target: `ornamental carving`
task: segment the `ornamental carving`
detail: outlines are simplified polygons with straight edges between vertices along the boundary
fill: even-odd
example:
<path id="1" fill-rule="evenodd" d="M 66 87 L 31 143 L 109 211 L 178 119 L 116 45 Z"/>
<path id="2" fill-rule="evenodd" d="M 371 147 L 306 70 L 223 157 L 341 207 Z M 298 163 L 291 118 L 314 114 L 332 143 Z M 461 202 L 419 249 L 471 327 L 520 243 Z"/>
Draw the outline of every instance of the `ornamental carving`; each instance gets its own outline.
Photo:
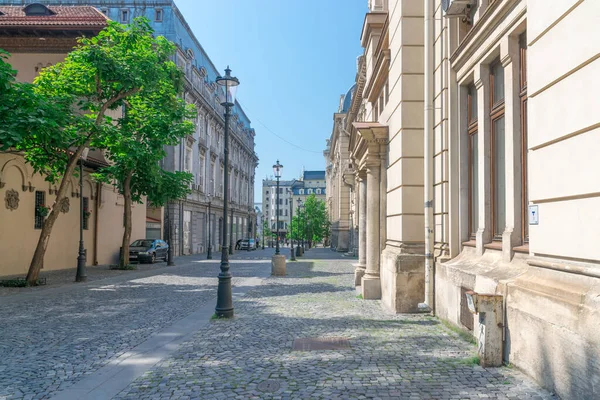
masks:
<path id="1" fill-rule="evenodd" d="M 68 213 L 70 209 L 70 200 L 68 197 L 64 197 L 59 203 L 58 207 L 60 212 L 63 213 Z"/>
<path id="2" fill-rule="evenodd" d="M 5 204 L 6 208 L 12 211 L 16 210 L 18 208 L 19 202 L 19 193 L 16 191 L 11 189 L 6 192 L 5 197 Z"/>

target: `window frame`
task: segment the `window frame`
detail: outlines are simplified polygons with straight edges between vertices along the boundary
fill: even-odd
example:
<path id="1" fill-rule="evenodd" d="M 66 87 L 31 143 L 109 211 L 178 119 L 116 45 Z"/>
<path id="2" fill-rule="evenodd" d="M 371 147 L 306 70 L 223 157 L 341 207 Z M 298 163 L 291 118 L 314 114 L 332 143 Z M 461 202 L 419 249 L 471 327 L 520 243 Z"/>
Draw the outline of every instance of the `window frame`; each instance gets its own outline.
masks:
<path id="1" fill-rule="evenodd" d="M 161 8 L 155 8 L 155 16 L 154 21 L 157 22 L 163 22 L 164 14 L 164 10 Z M 160 15 L 160 19 L 159 17 Z"/>
<path id="2" fill-rule="evenodd" d="M 503 231 L 496 235 L 498 221 L 496 219 L 496 205 L 497 185 L 496 179 L 495 134 L 496 136 L 495 122 L 505 117 L 505 90 L 502 98 L 495 102 L 494 101 L 495 90 L 494 92 L 495 77 L 493 72 L 495 67 L 499 65 L 503 68 L 499 59 L 490 64 L 490 88 L 489 92 L 490 114 L 490 184 L 490 204 L 492 241 L 501 241 L 503 232 L 506 227 L 506 209 L 504 210 L 505 218 L 505 226 L 501 228 Z M 506 133 L 506 124 L 505 131 Z"/>
<path id="3" fill-rule="evenodd" d="M 85 215 L 87 214 L 85 213 L 89 211 L 89 198 L 84 196 L 82 199 L 83 206 L 83 210 L 82 229 L 85 230 L 89 230 L 89 215 Z"/>
<path id="4" fill-rule="evenodd" d="M 528 197 L 528 142 L 527 137 L 528 133 L 527 128 L 527 105 L 528 101 L 527 92 L 527 48 L 526 31 L 519 36 L 519 86 L 520 116 L 521 142 L 521 215 L 522 241 L 523 245 L 529 244 Z"/>
<path id="5" fill-rule="evenodd" d="M 130 19 L 130 12 L 132 12 L 128 9 L 120 9 L 119 15 L 120 19 L 119 17 L 121 23 L 129 23 Z M 127 15 L 127 18 L 124 18 L 124 15 Z"/>
<path id="6" fill-rule="evenodd" d="M 477 103 L 477 89 L 474 84 L 468 85 L 467 104 L 467 144 L 468 166 L 468 220 L 469 240 L 475 240 L 478 227 L 478 220 L 477 225 L 473 230 L 475 221 L 474 222 L 473 194 L 474 190 L 477 190 L 478 182 L 474 182 L 473 177 L 474 166 L 479 160 L 472 160 L 473 148 L 471 142 L 473 136 L 478 135 L 478 115 L 472 113 L 473 107 L 473 102 Z M 478 197 L 478 203 L 475 207 L 479 207 L 479 198 Z M 477 142 L 475 142 L 475 146 L 477 146 Z"/>
<path id="7" fill-rule="evenodd" d="M 40 214 L 38 210 L 38 206 L 45 206 L 46 202 L 46 195 L 45 191 L 35 191 L 34 198 L 34 229 L 38 230 L 43 228 L 45 217 Z M 38 201 L 38 194 L 40 195 L 41 201 Z"/>

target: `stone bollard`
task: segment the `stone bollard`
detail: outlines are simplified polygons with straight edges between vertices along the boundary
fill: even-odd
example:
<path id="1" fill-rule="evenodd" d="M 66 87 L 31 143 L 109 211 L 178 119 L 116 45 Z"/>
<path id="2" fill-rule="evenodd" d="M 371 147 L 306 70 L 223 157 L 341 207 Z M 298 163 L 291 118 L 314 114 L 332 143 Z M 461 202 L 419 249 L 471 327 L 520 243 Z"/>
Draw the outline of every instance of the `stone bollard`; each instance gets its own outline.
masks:
<path id="1" fill-rule="evenodd" d="M 478 321 L 475 325 L 478 343 L 478 352 L 480 359 L 480 365 L 483 367 L 501 367 L 503 359 L 503 330 L 504 326 L 503 305 L 503 298 L 501 295 L 476 293 L 469 290 L 466 294 L 468 307 L 471 312 L 478 315 Z"/>
<path id="2" fill-rule="evenodd" d="M 285 276 L 286 274 L 286 260 L 285 256 L 281 255 L 273 255 L 272 258 L 272 275 L 275 276 Z"/>

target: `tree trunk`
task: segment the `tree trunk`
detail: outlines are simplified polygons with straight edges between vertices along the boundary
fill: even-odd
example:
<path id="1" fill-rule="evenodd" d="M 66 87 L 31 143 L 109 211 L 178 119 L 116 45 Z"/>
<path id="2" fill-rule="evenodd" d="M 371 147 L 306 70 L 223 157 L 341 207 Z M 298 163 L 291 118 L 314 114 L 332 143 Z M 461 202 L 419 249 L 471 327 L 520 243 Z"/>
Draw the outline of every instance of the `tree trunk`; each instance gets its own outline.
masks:
<path id="1" fill-rule="evenodd" d="M 28 284 L 34 285 L 38 279 L 39 273 L 41 269 L 45 253 L 53 227 L 60 213 L 59 205 L 66 196 L 68 187 L 69 178 L 73 173 L 78 161 L 88 142 L 78 148 L 68 161 L 67 166 L 59 187 L 54 204 L 51 211 L 43 224 L 38 241 L 28 272 L 26 279 Z"/>
<path id="2" fill-rule="evenodd" d="M 123 268 L 129 265 L 129 246 L 131 237 L 132 223 L 132 209 L 131 188 L 130 186 L 132 177 L 132 173 L 130 170 L 127 174 L 123 183 L 124 209 L 124 222 L 125 226 L 122 243 L 122 248 L 120 260 L 120 267 Z"/>

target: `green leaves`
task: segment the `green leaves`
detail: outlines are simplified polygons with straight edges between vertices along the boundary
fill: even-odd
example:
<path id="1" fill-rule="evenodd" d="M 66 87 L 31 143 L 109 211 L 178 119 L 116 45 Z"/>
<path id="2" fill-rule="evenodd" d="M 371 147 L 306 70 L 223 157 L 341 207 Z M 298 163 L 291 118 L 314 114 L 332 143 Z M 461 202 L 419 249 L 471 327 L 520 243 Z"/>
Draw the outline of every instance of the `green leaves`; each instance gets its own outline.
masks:
<path id="1" fill-rule="evenodd" d="M 328 236 L 329 228 L 329 222 L 326 209 L 326 205 L 324 201 L 316 198 L 314 193 L 306 198 L 303 208 L 298 210 L 292 220 L 291 225 L 291 237 L 295 240 L 301 239 L 308 240 L 315 242 L 321 242 L 323 238 Z"/>

